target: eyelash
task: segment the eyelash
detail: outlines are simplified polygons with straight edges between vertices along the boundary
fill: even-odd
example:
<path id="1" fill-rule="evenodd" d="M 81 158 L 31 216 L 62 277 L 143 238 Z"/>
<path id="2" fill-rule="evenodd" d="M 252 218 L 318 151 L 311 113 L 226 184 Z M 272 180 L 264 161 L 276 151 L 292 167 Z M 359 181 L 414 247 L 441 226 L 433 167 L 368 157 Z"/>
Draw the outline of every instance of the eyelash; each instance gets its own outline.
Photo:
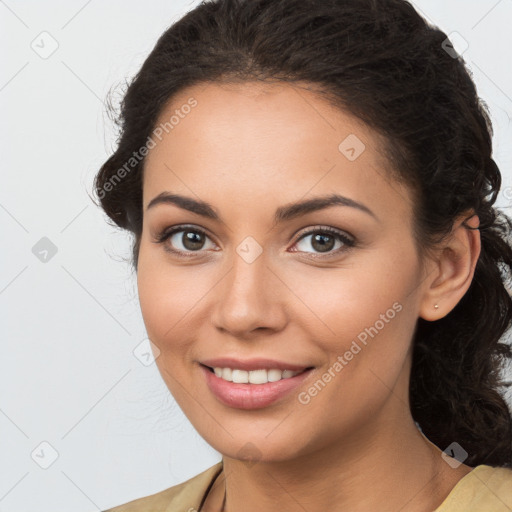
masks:
<path id="1" fill-rule="evenodd" d="M 305 253 L 311 255 L 308 257 L 325 259 L 354 247 L 356 245 L 356 241 L 338 230 L 327 226 L 316 226 L 315 228 L 301 234 L 294 244 L 295 245 L 304 238 L 313 234 L 323 234 L 328 233 L 344 244 L 344 246 L 334 251 L 327 253 Z M 163 244 L 173 235 L 181 231 L 187 231 L 201 234 L 209 238 L 208 234 L 203 229 L 188 225 L 179 225 L 169 229 L 165 229 L 156 234 L 153 241 L 154 243 Z M 189 258 L 203 251 L 183 251 L 174 249 L 168 245 L 164 245 L 164 250 L 182 258 Z M 302 252 L 300 251 L 291 251 L 294 252 Z"/>

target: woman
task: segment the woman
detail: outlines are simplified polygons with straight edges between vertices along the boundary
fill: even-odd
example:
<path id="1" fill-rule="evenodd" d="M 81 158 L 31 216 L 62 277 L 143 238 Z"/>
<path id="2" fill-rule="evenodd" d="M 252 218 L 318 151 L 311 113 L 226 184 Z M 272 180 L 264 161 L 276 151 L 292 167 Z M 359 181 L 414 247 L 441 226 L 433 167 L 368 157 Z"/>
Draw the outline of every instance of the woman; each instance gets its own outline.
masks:
<path id="1" fill-rule="evenodd" d="M 503 511 L 512 509 L 512 418 L 500 391 L 502 369 L 512 354 L 501 338 L 512 320 L 512 302 L 504 283 L 511 273 L 510 220 L 492 207 L 501 185 L 501 174 L 491 155 L 491 123 L 464 65 L 441 30 L 427 25 L 408 2 L 399 0 L 216 0 L 199 5 L 164 33 L 128 89 L 121 106 L 119 146 L 96 176 L 95 189 L 104 211 L 119 226 L 134 234 L 133 256 L 143 317 L 162 377 L 181 408 L 202 437 L 222 455 L 222 461 L 187 482 L 110 510 L 115 511 L 375 511 Z"/>

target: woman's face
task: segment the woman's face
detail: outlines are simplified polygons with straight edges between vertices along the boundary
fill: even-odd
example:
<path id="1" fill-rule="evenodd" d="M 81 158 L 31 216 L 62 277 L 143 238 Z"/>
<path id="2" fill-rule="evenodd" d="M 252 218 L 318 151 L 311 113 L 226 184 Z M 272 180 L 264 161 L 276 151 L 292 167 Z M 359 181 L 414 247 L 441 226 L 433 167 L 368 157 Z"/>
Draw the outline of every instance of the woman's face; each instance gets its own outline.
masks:
<path id="1" fill-rule="evenodd" d="M 157 364 L 167 386 L 198 432 L 217 450 L 227 457 L 284 460 L 338 447 L 357 451 L 371 432 L 390 430 L 409 416 L 408 393 L 412 334 L 424 300 L 424 279 L 413 238 L 410 191 L 391 179 L 375 133 L 357 119 L 330 106 L 313 92 L 287 84 L 210 84 L 191 87 L 177 95 L 163 112 L 153 136 L 154 144 L 146 159 L 143 187 L 144 218 L 138 266 L 138 284 L 141 307 L 149 338 L 160 349 Z M 326 206 L 323 199 L 339 195 L 339 199 Z M 159 243 L 155 242 L 164 232 L 170 235 Z M 221 368 L 215 375 L 207 366 Z"/>

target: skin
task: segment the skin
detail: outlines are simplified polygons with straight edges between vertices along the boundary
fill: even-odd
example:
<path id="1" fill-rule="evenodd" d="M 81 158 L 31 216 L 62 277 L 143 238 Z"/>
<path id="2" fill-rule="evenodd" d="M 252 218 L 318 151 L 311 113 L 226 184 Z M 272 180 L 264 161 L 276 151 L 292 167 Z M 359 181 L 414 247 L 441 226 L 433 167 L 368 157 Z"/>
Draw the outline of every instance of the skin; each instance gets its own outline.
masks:
<path id="1" fill-rule="evenodd" d="M 454 469 L 441 458 L 442 451 L 417 430 L 408 406 L 412 337 L 418 316 L 431 321 L 444 317 L 458 303 L 470 285 L 480 248 L 479 230 L 468 230 L 457 219 L 450 239 L 422 259 L 412 234 L 412 191 L 391 178 L 378 135 L 353 116 L 329 105 L 314 90 L 287 83 L 247 83 L 231 84 L 208 83 L 187 88 L 171 100 L 159 118 L 164 122 L 192 96 L 198 105 L 151 149 L 146 160 L 143 183 L 144 217 L 138 267 L 138 285 L 141 308 L 149 337 L 160 352 L 156 361 L 163 378 L 181 408 L 202 437 L 223 456 L 225 478 L 218 479 L 203 509 L 209 512 L 221 510 L 222 496 L 227 493 L 226 510 L 262 511 L 432 511 L 441 504 L 457 482 L 473 468 L 463 464 Z M 209 391 L 198 361 L 221 356 L 242 358 L 265 357 L 316 368 L 299 389 L 272 405 L 258 410 L 239 410 L 223 404 Z M 374 325 L 397 302 L 402 308 L 307 405 L 299 402 L 297 393 L 308 390 L 350 347 L 364 329 Z M 337 192 L 369 207 L 376 217 L 352 207 L 336 205 L 274 225 L 274 210 L 292 202 Z M 221 222 L 206 218 L 172 204 L 159 204 L 147 209 L 150 200 L 165 191 L 207 201 L 220 214 Z M 202 248 L 192 250 L 182 244 L 182 232 L 162 244 L 152 241 L 162 229 L 188 223 L 207 232 Z M 350 235 L 357 241 L 351 249 L 338 240 L 326 254 L 313 243 L 314 229 L 328 226 Z M 365 150 L 352 162 L 339 150 L 338 145 L 352 133 L 365 144 Z M 250 264 L 235 249 L 247 236 L 253 237 L 264 251 Z M 248 464 L 238 452 L 250 441 L 254 460 Z M 192 255 L 182 259 L 164 250 L 165 244 Z M 474 215 L 468 224 L 477 228 L 479 219 Z"/>

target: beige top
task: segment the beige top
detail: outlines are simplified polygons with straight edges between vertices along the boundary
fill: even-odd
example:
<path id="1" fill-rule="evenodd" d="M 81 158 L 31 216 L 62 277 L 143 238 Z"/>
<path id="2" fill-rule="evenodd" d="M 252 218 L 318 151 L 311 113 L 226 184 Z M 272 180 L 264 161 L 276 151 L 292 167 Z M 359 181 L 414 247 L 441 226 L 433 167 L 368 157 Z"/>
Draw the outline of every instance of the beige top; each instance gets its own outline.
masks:
<path id="1" fill-rule="evenodd" d="M 478 465 L 461 479 L 455 486 L 443 502 L 434 512 L 512 512 L 512 470 L 506 468 Z M 222 460 L 203 472 L 184 482 L 152 495 L 109 509 L 103 512 L 198 512 L 211 486 L 222 470 Z"/>

